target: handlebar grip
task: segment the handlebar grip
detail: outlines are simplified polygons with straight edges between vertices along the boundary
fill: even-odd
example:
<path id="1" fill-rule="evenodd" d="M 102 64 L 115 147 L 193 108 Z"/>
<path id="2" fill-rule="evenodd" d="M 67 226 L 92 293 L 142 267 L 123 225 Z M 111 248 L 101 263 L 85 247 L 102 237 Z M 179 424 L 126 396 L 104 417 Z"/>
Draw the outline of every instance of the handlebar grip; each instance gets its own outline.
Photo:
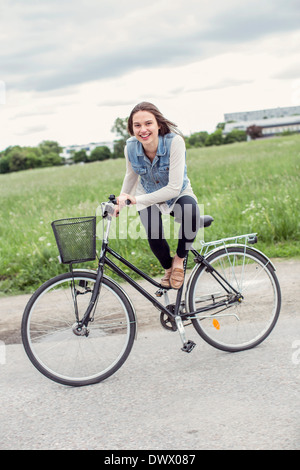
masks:
<path id="1" fill-rule="evenodd" d="M 111 194 L 109 197 L 109 201 L 116 205 L 117 203 L 117 201 L 115 195 Z"/>

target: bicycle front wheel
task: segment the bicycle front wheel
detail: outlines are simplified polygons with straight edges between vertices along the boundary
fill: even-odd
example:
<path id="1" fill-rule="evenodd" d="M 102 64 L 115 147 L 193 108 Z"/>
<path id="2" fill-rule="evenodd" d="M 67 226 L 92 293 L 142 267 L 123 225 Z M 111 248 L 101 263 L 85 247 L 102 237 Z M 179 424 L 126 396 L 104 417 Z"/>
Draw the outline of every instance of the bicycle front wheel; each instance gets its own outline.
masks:
<path id="1" fill-rule="evenodd" d="M 33 364 L 40 372 L 50 379 L 65 385 L 78 386 L 88 385 L 102 381 L 117 371 L 128 357 L 134 341 L 136 329 L 136 323 L 134 311 L 127 297 L 119 286 L 112 280 L 104 276 L 96 304 L 91 315 L 91 320 L 87 327 L 80 330 L 78 326 L 89 304 L 96 279 L 95 273 L 83 272 L 66 273 L 49 280 L 36 291 L 28 302 L 23 315 L 22 324 L 22 338 L 26 353 Z"/>
<path id="2" fill-rule="evenodd" d="M 232 246 L 220 249 L 210 255 L 207 260 L 237 292 L 243 295 L 239 302 L 229 303 L 236 293 L 224 283 L 220 284 L 204 265 L 199 265 L 191 281 L 188 296 L 189 312 L 198 311 L 196 318 L 192 319 L 194 327 L 203 339 L 216 348 L 231 352 L 246 350 L 254 347 L 266 339 L 276 324 L 280 312 L 281 296 L 279 283 L 270 261 L 258 252 L 249 248 Z M 222 284 L 226 287 L 227 291 L 223 288 Z M 222 301 L 223 306 L 219 306 Z"/>

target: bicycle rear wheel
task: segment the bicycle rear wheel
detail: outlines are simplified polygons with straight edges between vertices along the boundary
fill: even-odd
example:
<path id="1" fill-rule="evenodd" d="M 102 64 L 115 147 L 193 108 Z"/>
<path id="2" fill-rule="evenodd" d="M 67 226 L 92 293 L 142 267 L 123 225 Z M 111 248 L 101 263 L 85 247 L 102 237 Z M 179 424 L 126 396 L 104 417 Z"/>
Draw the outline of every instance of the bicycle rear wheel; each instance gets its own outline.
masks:
<path id="1" fill-rule="evenodd" d="M 189 312 L 216 304 L 216 309 L 197 314 L 197 318 L 192 319 L 193 326 L 203 339 L 216 348 L 231 352 L 246 350 L 254 347 L 266 339 L 276 324 L 280 312 L 281 296 L 279 283 L 271 263 L 260 253 L 249 248 L 231 246 L 233 247 L 222 248 L 210 255 L 207 260 L 243 297 L 240 302 L 236 302 L 228 306 L 218 307 L 217 302 L 231 300 L 235 292 L 227 292 L 208 271 L 204 265 L 200 265 L 192 278 L 188 294 Z"/>
<path id="2" fill-rule="evenodd" d="M 49 280 L 36 291 L 28 302 L 23 315 L 22 324 L 22 338 L 26 353 L 33 364 L 40 372 L 50 379 L 65 385 L 78 386 L 88 385 L 102 381 L 117 371 L 126 360 L 131 350 L 135 338 L 136 326 L 135 316 L 131 303 L 120 287 L 104 275 L 97 302 L 91 316 L 92 320 L 85 329 L 78 330 L 78 322 L 83 316 L 89 304 L 96 279 L 95 273 L 83 272 L 66 273 Z M 76 302 L 74 302 L 74 292 L 76 292 Z M 77 313 L 75 308 L 77 304 Z"/>

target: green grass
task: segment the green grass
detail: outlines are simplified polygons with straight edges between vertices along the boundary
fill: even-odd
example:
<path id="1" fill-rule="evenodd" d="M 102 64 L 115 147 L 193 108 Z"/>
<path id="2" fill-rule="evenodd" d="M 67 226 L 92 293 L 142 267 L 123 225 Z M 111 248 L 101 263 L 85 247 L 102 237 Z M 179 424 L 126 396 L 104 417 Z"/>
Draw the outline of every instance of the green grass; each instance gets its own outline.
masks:
<path id="1" fill-rule="evenodd" d="M 270 257 L 292 257 L 300 255 L 300 225 L 299 221 L 300 193 L 300 134 L 287 137 L 283 137 L 208 148 L 192 149 L 187 152 L 188 172 L 194 190 L 206 213 L 212 215 L 216 221 L 205 232 L 205 241 L 243 233 L 258 232 L 259 242 L 256 246 Z M 39 169 L 0 175 L 0 289 L 2 294 L 30 292 L 47 279 L 68 269 L 57 261 L 58 252 L 50 224 L 53 220 L 61 218 L 93 215 L 100 202 L 107 200 L 107 196 L 112 193 L 119 194 L 125 170 L 125 160 L 119 159 L 85 165 Z M 116 223 L 115 230 L 120 239 L 111 239 L 111 246 L 153 275 L 157 275 L 162 271 L 151 253 L 146 240 L 134 237 L 139 220 L 136 216 L 135 209 L 131 208 L 129 214 L 129 230 L 133 236 L 126 239 L 126 219 L 123 215 Z M 177 244 L 173 236 L 170 242 L 173 251 Z M 96 263 L 86 263 L 91 267 L 95 267 Z"/>

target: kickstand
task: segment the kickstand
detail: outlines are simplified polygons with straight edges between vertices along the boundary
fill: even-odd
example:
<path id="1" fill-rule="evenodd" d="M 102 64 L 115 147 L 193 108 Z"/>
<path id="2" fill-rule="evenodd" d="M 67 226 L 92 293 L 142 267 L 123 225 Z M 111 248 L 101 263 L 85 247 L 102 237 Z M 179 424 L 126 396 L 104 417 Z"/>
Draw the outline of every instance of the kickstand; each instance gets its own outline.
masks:
<path id="1" fill-rule="evenodd" d="M 183 351 L 189 353 L 193 350 L 196 345 L 197 344 L 190 340 L 187 340 L 186 338 L 185 329 L 180 316 L 178 314 L 175 318 L 175 320 L 179 334 L 180 334 L 181 340 L 183 344 L 183 347 L 180 349 Z"/>

